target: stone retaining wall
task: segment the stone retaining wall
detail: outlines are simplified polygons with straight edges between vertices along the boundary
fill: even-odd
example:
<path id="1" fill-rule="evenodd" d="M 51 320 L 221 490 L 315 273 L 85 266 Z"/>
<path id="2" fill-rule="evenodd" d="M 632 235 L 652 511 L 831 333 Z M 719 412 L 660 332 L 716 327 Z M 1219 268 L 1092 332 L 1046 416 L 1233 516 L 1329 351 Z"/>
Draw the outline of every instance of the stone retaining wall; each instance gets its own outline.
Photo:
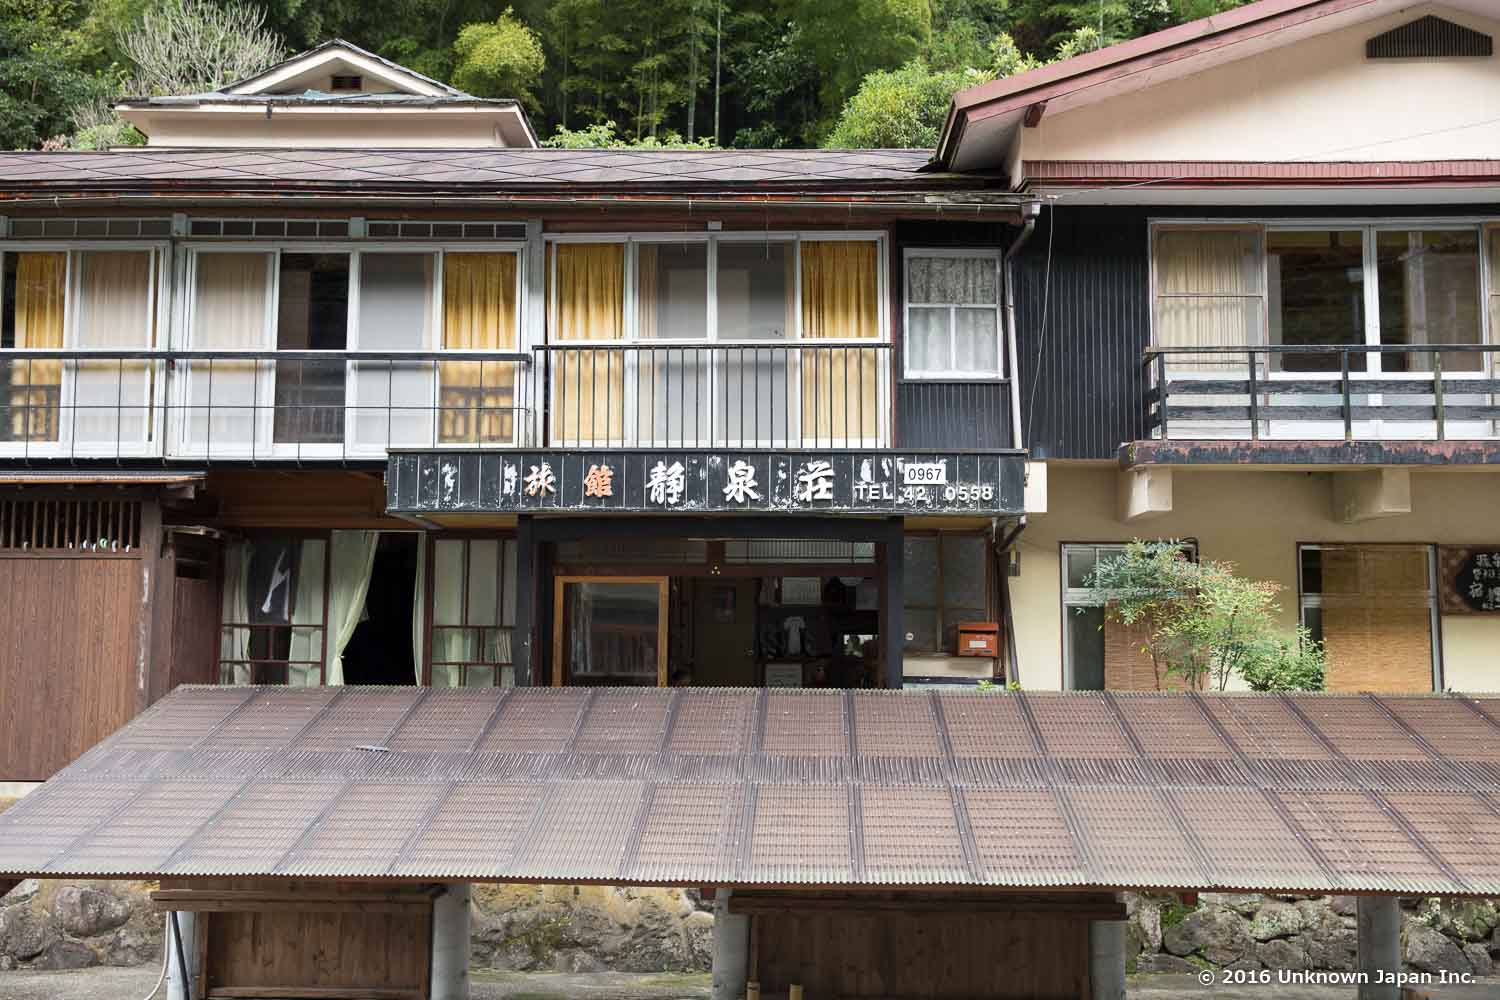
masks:
<path id="1" fill-rule="evenodd" d="M 1185 906 L 1175 897 L 1126 894 L 1128 915 L 1127 952 L 1131 972 L 1194 972 L 1203 968 L 1346 971 L 1357 968 L 1357 937 L 1354 896 L 1275 896 L 1204 893 L 1194 906 Z M 1402 957 L 1408 970 L 1491 975 L 1500 952 L 1500 901 L 1440 901 L 1433 899 L 1403 899 Z"/>

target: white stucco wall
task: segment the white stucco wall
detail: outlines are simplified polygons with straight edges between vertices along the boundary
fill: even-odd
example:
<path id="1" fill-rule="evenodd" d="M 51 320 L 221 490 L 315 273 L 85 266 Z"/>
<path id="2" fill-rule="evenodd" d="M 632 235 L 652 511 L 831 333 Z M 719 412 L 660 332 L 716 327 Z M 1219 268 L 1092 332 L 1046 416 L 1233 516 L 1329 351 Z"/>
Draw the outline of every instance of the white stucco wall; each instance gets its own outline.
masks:
<path id="1" fill-rule="evenodd" d="M 1412 472 L 1412 514 L 1347 525 L 1333 521 L 1330 472 L 1233 470 L 1175 471 L 1172 514 L 1126 524 L 1116 520 L 1116 466 L 1049 463 L 1048 513 L 1031 516 L 1021 540 L 1021 575 L 1010 580 L 1022 684 L 1029 689 L 1059 689 L 1063 684 L 1060 546 L 1065 542 L 1124 542 L 1136 538 L 1197 538 L 1202 558 L 1232 561 L 1244 575 L 1280 583 L 1284 625 L 1290 630 L 1297 621 L 1297 543 L 1384 542 L 1439 544 L 1500 544 L 1500 471 L 1433 469 Z M 1454 690 L 1500 691 L 1500 616 L 1445 616 L 1440 625 L 1445 686 Z"/>
<path id="2" fill-rule="evenodd" d="M 1434 5 L 1415 5 L 1396 14 L 1246 58 L 1223 66 L 1070 111 L 1046 114 L 1036 128 L 1020 129 L 1022 160 L 1138 160 L 1283 161 L 1301 158 L 1330 161 L 1491 159 L 1500 152 L 1500 58 L 1366 60 L 1364 50 L 1367 39 L 1429 13 L 1498 37 L 1500 22 Z M 1461 127 L 1486 120 L 1482 127 Z"/>
<path id="3" fill-rule="evenodd" d="M 125 115 L 148 135 L 150 147 L 266 148 L 271 147 L 346 148 L 484 148 L 505 146 L 498 115 L 489 111 L 410 113 L 390 109 L 362 112 L 352 108 L 300 113 L 274 110 L 268 119 L 263 109 L 220 111 L 207 110 L 175 113 L 132 112 Z"/>

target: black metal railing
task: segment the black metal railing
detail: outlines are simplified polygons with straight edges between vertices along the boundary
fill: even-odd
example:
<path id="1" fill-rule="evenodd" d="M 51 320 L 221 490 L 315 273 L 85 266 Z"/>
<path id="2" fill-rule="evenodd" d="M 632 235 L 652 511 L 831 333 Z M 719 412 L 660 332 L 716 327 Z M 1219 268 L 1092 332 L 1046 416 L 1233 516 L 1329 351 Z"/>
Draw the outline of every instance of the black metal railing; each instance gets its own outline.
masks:
<path id="1" fill-rule="evenodd" d="M 1375 439 L 1390 437 L 1442 440 L 1453 438 L 1494 438 L 1500 418 L 1500 380 L 1493 376 L 1498 345 L 1278 346 L 1149 348 L 1144 355 L 1148 436 L 1165 438 L 1246 437 Z M 1385 422 L 1399 422 L 1399 430 L 1385 426 Z"/>
<path id="2" fill-rule="evenodd" d="M 532 360 L 529 354 L 504 352 L 150 351 L 71 351 L 26 349 L 0 351 L 0 459 L 173 458 L 243 460 L 383 459 L 388 449 L 408 447 L 524 447 L 535 443 Z"/>
<path id="3" fill-rule="evenodd" d="M 879 447 L 889 444 L 893 394 L 892 351 L 889 343 L 743 343 L 555 344 L 537 348 L 537 381 L 547 390 L 546 433 L 549 445 L 584 447 Z"/>

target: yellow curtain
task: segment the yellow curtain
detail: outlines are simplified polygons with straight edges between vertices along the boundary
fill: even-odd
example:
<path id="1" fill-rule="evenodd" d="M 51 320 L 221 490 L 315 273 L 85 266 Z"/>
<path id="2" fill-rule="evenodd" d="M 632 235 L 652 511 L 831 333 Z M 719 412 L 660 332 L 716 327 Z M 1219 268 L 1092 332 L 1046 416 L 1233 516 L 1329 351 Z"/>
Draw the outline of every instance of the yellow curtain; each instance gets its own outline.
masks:
<path id="1" fill-rule="evenodd" d="M 878 249 L 874 241 L 811 241 L 801 244 L 801 287 L 802 337 L 807 340 L 879 340 Z M 853 347 L 801 352 L 802 437 L 810 443 L 872 441 L 877 437 L 883 404 L 879 392 L 879 350 Z"/>
<path id="2" fill-rule="evenodd" d="M 557 343 L 618 340 L 624 338 L 624 244 L 564 244 L 555 247 Z M 622 352 L 583 350 L 554 355 L 552 397 L 554 433 L 567 441 L 602 443 L 623 441 L 625 402 L 625 359 Z"/>
<path id="3" fill-rule="evenodd" d="M 448 253 L 443 258 L 443 348 L 453 350 L 514 352 L 517 347 L 518 316 L 517 289 L 518 255 L 511 252 L 495 253 Z M 517 364 L 513 362 L 452 361 L 439 364 L 440 404 L 439 440 L 445 443 L 503 443 L 513 441 L 515 433 Z"/>
<path id="4" fill-rule="evenodd" d="M 14 348 L 61 349 L 63 345 L 64 311 L 67 256 L 62 252 L 20 252 L 16 256 Z M 10 390 L 8 407 L 9 435 L 11 440 L 58 441 L 62 366 L 60 361 L 20 360 L 10 364 Z"/>

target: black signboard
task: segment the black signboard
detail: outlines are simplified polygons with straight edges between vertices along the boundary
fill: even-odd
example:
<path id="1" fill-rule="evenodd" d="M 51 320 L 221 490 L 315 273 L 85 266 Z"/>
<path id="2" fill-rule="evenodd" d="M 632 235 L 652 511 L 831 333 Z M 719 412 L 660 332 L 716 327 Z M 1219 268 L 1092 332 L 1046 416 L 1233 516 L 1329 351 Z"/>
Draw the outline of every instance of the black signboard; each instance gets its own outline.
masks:
<path id="1" fill-rule="evenodd" d="M 1500 612 L 1500 550 L 1471 550 L 1460 564 L 1455 580 L 1457 594 L 1467 607 L 1476 612 Z"/>
<path id="2" fill-rule="evenodd" d="M 391 456 L 387 474 L 388 509 L 396 513 L 447 512 L 460 513 L 554 511 L 682 514 L 705 513 L 793 513 L 1018 515 L 1023 512 L 1024 456 L 1017 452 L 952 452 L 948 453 L 816 451 L 590 451 L 554 450 L 486 453 L 398 453 Z"/>

